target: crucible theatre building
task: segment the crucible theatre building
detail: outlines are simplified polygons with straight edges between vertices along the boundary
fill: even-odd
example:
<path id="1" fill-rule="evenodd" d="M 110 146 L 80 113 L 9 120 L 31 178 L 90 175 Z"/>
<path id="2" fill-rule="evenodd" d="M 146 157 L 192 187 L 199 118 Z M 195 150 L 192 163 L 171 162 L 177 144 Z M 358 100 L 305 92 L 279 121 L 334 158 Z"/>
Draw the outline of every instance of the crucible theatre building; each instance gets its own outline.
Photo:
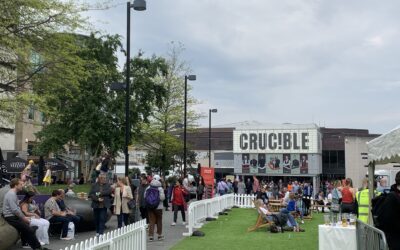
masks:
<path id="1" fill-rule="evenodd" d="M 348 177 L 352 178 L 356 186 L 361 185 L 361 179 L 367 174 L 364 166 L 367 162 L 363 156 L 367 151 L 365 143 L 380 135 L 371 134 L 365 129 L 331 128 L 320 127 L 315 124 L 267 124 L 251 121 L 213 127 L 211 131 L 211 138 L 209 138 L 209 128 L 201 128 L 194 132 L 189 133 L 187 139 L 190 149 L 195 151 L 197 155 L 197 162 L 202 166 L 209 166 L 209 157 L 211 157 L 211 167 L 215 168 L 216 179 L 229 175 L 234 175 L 247 179 L 254 175 L 264 179 L 277 181 L 281 178 L 285 183 L 289 180 L 295 180 L 311 182 L 314 187 L 318 187 L 321 181 Z"/>
<path id="2" fill-rule="evenodd" d="M 322 161 L 321 136 L 320 129 L 314 124 L 294 125 L 296 124 L 283 124 L 278 126 L 268 125 L 245 127 L 247 126 L 238 127 L 233 130 L 233 146 L 234 168 L 234 174 L 241 176 L 252 175 L 274 177 L 295 177 L 292 179 L 311 179 L 315 186 L 319 182 L 319 178 L 322 173 Z"/>

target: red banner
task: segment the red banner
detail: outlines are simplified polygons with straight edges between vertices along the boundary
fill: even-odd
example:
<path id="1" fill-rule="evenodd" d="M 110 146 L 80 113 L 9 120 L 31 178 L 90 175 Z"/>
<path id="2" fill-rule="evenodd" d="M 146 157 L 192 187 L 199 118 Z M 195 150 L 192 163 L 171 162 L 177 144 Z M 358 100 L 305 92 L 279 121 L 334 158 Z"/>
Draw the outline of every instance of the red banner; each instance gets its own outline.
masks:
<path id="1" fill-rule="evenodd" d="M 203 198 L 212 198 L 214 193 L 214 177 L 215 171 L 214 173 L 214 168 L 205 167 L 201 167 L 201 175 L 204 181 L 205 185 L 205 194 L 204 192 L 205 197 Z"/>

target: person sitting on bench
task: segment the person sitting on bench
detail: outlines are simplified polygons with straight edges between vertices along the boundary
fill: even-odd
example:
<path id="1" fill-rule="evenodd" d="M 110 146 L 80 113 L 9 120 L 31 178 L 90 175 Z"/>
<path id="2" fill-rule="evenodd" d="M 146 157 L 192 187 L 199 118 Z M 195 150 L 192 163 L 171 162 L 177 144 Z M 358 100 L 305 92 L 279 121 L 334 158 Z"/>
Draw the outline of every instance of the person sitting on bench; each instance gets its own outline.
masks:
<path id="1" fill-rule="evenodd" d="M 35 192 L 30 191 L 29 192 L 28 191 L 22 200 L 21 199 L 20 206 L 22 211 L 25 215 L 25 216 L 30 218 L 30 226 L 37 226 L 38 228 L 36 231 L 36 236 L 38 239 L 41 245 L 49 244 L 49 238 L 48 231 L 50 223 L 45 219 L 41 218 L 41 213 L 38 207 L 33 199 L 33 196 L 35 196 Z"/>
<path id="2" fill-rule="evenodd" d="M 52 197 L 49 198 L 46 202 L 44 207 L 45 209 L 45 217 L 51 224 L 61 222 L 62 224 L 62 234 L 61 239 L 64 240 L 71 240 L 72 238 L 67 237 L 68 231 L 68 224 L 73 221 L 72 217 L 67 216 L 67 212 L 65 211 L 61 211 L 60 207 L 58 206 L 57 201 L 61 199 L 61 192 L 58 190 L 54 190 L 52 193 Z"/>
<path id="3" fill-rule="evenodd" d="M 59 189 L 60 193 L 61 193 L 60 198 L 61 199 L 57 199 L 57 203 L 61 211 L 66 212 L 66 216 L 70 218 L 70 219 L 75 225 L 75 229 L 76 231 L 79 227 L 79 224 L 81 224 L 83 220 L 83 217 L 80 215 L 76 214 L 76 209 L 68 207 L 65 203 L 64 201 L 65 197 L 65 192 L 63 189 Z"/>
<path id="4" fill-rule="evenodd" d="M 48 249 L 42 247 L 36 236 L 34 229 L 29 226 L 30 222 L 30 218 L 25 216 L 22 212 L 19 206 L 18 200 L 17 193 L 23 189 L 23 182 L 18 178 L 13 178 L 10 183 L 10 190 L 6 194 L 4 198 L 2 210 L 3 216 L 5 220 L 18 231 L 21 235 L 21 240 L 27 242 L 32 249 Z"/>

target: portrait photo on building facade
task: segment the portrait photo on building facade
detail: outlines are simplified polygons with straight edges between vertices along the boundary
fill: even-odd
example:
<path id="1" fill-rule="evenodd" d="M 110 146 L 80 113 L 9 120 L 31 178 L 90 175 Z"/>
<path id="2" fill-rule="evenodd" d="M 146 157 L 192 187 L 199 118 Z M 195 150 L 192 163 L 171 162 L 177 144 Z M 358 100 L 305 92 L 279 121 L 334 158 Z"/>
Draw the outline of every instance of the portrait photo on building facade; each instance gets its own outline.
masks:
<path id="1" fill-rule="evenodd" d="M 254 174 L 258 173 L 258 165 L 257 154 L 250 154 L 250 173 Z"/>
<path id="2" fill-rule="evenodd" d="M 266 155 L 267 163 L 266 172 L 275 174 L 278 173 L 282 173 L 282 167 L 281 169 L 282 159 L 282 154 L 268 154 Z"/>
<path id="3" fill-rule="evenodd" d="M 250 159 L 249 161 L 250 155 L 248 154 L 242 154 L 242 173 L 250 173 Z"/>
<path id="4" fill-rule="evenodd" d="M 303 174 L 308 174 L 308 155 L 306 154 L 300 154 L 300 173 Z"/>
<path id="5" fill-rule="evenodd" d="M 266 158 L 265 154 L 258 154 L 258 173 L 266 173 Z"/>
<path id="6" fill-rule="evenodd" d="M 283 154 L 283 159 L 282 166 L 284 175 L 285 174 L 290 174 L 291 172 L 291 165 L 290 154 Z"/>

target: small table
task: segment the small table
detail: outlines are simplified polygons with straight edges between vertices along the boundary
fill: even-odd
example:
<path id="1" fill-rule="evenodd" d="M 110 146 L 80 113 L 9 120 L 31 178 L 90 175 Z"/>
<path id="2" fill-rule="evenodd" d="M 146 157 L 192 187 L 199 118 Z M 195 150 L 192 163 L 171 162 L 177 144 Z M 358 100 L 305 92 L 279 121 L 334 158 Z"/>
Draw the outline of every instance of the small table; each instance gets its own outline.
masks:
<path id="1" fill-rule="evenodd" d="M 353 250 L 357 250 L 356 230 L 356 226 L 351 226 L 343 227 L 340 225 L 335 226 L 325 225 L 319 225 L 319 249 L 322 250 L 331 250 L 329 249 L 336 250 L 340 249 Z"/>

